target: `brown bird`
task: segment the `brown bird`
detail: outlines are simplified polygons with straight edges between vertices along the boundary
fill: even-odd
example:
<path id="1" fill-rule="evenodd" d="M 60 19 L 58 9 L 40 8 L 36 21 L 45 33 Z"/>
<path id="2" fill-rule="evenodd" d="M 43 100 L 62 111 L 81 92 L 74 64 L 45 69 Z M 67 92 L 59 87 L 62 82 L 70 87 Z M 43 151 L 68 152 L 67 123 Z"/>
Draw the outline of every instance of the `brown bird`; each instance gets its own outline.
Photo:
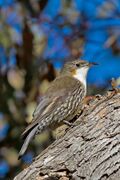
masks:
<path id="1" fill-rule="evenodd" d="M 29 143 L 34 136 L 40 133 L 46 129 L 49 128 L 53 129 L 62 124 L 65 123 L 67 124 L 71 120 L 77 115 L 78 111 L 82 105 L 82 102 L 86 94 L 86 81 L 87 73 L 90 67 L 96 63 L 90 63 L 83 60 L 74 60 L 76 61 L 71 61 L 65 64 L 60 74 L 51 84 L 44 95 L 41 99 L 40 102 L 35 110 L 33 114 L 33 118 L 32 122 L 31 122 L 23 133 L 22 136 L 24 140 L 24 143 L 19 153 L 19 158 L 24 154 L 29 144 Z"/>

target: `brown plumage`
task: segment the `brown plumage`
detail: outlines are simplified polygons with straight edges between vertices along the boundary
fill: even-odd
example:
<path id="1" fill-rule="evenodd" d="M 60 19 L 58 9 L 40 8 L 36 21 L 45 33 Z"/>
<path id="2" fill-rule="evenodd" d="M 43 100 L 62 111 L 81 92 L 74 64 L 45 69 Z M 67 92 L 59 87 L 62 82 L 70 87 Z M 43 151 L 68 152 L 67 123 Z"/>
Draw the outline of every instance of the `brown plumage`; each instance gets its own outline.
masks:
<path id="1" fill-rule="evenodd" d="M 76 115 L 82 104 L 82 101 L 86 94 L 86 78 L 87 72 L 91 64 L 85 61 L 83 61 L 77 60 L 72 62 L 66 63 L 60 75 L 53 81 L 48 89 L 44 95 L 41 99 L 39 104 L 35 110 L 33 114 L 33 118 L 32 122 L 31 122 L 23 133 L 22 136 L 25 141 L 21 149 L 19 154 L 19 158 L 24 154 L 26 150 L 31 139 L 36 135 L 40 133 L 49 127 L 50 128 L 54 128 L 58 126 L 66 121 L 68 121 L 72 120 L 75 115 Z"/>

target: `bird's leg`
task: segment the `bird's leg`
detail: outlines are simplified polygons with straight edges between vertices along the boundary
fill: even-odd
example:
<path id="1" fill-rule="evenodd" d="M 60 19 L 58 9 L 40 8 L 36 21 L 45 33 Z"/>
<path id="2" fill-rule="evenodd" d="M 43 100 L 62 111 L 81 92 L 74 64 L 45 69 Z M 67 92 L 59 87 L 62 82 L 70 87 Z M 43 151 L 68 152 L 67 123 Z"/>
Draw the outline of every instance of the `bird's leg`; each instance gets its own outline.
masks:
<path id="1" fill-rule="evenodd" d="M 63 122 L 70 127 L 73 127 L 74 126 L 73 123 L 67 122 L 69 121 L 64 120 Z"/>

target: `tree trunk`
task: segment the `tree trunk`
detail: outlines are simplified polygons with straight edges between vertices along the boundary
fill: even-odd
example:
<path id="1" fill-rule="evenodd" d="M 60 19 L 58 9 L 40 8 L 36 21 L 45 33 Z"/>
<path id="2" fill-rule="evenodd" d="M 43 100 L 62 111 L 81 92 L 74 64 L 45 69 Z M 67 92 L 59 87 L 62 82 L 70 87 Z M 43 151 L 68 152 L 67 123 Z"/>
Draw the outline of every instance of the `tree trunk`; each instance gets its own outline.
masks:
<path id="1" fill-rule="evenodd" d="M 116 93 L 112 92 L 108 92 L 105 96 L 98 96 L 89 102 L 89 105 L 85 109 L 78 119 L 74 122 L 75 126 L 69 128 L 65 135 L 61 138 L 57 140 L 41 153 L 29 167 L 25 169 L 13 179 L 15 180 L 26 180 L 30 179 L 37 180 L 67 180 L 71 179 L 76 180 L 120 180 L 120 93 Z"/>

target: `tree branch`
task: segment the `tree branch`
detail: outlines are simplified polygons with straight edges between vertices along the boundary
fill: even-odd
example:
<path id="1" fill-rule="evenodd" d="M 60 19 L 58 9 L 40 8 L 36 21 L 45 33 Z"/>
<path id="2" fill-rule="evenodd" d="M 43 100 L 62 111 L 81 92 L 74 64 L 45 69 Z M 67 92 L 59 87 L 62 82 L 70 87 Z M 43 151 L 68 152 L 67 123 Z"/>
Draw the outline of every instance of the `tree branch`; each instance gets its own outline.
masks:
<path id="1" fill-rule="evenodd" d="M 29 167 L 25 169 L 19 174 L 13 180 L 21 180 L 35 179 L 40 180 L 44 179 L 48 180 L 53 179 L 67 180 L 71 179 L 80 180 L 84 179 L 87 180 L 101 180 L 105 179 L 114 180 L 120 180 L 120 93 L 109 92 L 104 96 L 99 96 L 90 102 L 87 108 L 83 112 L 81 116 L 74 122 L 75 126 L 69 129 L 65 135 L 61 139 L 57 140 L 41 153 Z"/>

